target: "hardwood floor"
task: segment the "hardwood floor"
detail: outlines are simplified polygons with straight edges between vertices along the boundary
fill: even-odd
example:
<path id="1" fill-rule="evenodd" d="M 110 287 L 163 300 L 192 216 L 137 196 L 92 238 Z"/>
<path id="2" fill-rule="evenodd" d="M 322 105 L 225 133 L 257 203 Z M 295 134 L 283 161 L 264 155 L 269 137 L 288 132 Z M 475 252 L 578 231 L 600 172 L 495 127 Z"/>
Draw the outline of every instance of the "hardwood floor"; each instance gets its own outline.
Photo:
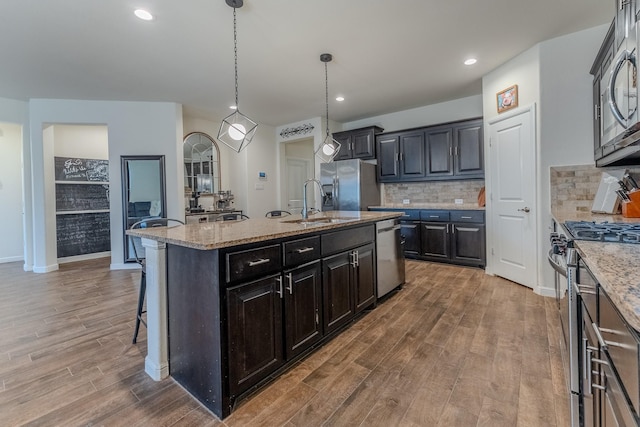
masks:
<path id="1" fill-rule="evenodd" d="M 61 265 L 61 271 L 44 274 L 24 273 L 20 263 L 0 264 L 0 426 L 64 426 L 84 425 L 125 426 L 315 426 L 569 426 L 568 401 L 560 345 L 560 333 L 555 300 L 535 295 L 531 290 L 502 279 L 485 275 L 483 270 L 407 260 L 407 283 L 403 289 L 349 327 L 346 331 L 254 395 L 239 403 L 234 413 L 223 422 L 213 416 L 171 379 L 155 382 L 145 374 L 146 332 L 142 327 L 137 345 L 131 345 L 140 272 L 136 271 L 108 271 L 108 259 Z"/>

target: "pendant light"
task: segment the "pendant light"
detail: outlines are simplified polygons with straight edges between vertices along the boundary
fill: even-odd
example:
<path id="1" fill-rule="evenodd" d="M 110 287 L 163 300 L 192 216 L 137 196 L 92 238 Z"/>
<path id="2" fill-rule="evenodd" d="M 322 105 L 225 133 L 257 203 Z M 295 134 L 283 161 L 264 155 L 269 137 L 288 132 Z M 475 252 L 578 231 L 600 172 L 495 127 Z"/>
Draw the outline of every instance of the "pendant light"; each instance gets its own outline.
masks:
<path id="1" fill-rule="evenodd" d="M 223 119 L 218 134 L 218 140 L 233 149 L 234 151 L 239 152 L 245 148 L 252 140 L 257 130 L 257 123 L 241 113 L 238 104 L 238 74 L 237 51 L 237 34 L 236 9 L 243 6 L 243 0 L 225 0 L 228 5 L 233 8 L 234 30 L 234 53 L 235 75 L 235 111 L 231 114 Z"/>
<path id="2" fill-rule="evenodd" d="M 332 54 L 325 53 L 320 55 L 320 60 L 325 64 L 325 91 L 326 113 L 326 132 L 325 139 L 315 152 L 315 156 L 325 163 L 331 162 L 338 153 L 340 149 L 341 144 L 331 137 L 329 129 L 329 121 L 328 90 L 328 80 L 327 63 L 332 61 Z"/>

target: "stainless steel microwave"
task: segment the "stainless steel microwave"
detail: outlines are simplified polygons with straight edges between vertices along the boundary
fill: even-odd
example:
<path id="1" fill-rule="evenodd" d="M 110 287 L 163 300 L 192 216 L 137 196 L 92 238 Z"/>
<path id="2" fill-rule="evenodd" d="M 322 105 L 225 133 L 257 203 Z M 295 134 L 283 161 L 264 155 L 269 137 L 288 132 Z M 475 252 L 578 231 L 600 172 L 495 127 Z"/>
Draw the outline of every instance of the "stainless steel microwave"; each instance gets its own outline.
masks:
<path id="1" fill-rule="evenodd" d="M 637 67 L 638 54 L 637 25 L 634 24 L 625 29 L 625 38 L 621 43 L 609 67 L 602 75 L 600 96 L 602 156 L 601 160 L 596 160 L 597 166 L 602 166 L 620 164 L 632 164 L 640 162 L 640 117 L 638 113 L 638 90 Z"/>

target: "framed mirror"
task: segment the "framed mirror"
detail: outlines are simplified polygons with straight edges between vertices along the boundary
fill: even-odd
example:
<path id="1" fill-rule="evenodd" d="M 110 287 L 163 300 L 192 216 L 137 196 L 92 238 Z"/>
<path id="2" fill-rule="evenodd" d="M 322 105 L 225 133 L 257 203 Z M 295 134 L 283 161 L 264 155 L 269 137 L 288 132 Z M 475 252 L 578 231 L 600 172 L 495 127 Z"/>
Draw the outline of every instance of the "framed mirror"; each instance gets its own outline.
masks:
<path id="1" fill-rule="evenodd" d="M 193 132 L 185 135 L 183 147 L 184 153 L 185 175 L 185 194 L 196 192 L 201 195 L 214 194 L 221 190 L 220 177 L 220 152 L 217 144 L 208 134 L 201 132 Z"/>
<path id="2" fill-rule="evenodd" d="M 166 218 L 165 168 L 164 156 L 121 156 L 122 189 L 123 201 L 123 214 L 125 231 L 138 221 L 148 218 Z M 135 243 L 137 254 L 140 258 L 144 258 L 144 249 L 141 245 L 140 239 L 129 236 L 124 233 L 124 262 L 136 262 L 136 254 L 133 247 Z"/>

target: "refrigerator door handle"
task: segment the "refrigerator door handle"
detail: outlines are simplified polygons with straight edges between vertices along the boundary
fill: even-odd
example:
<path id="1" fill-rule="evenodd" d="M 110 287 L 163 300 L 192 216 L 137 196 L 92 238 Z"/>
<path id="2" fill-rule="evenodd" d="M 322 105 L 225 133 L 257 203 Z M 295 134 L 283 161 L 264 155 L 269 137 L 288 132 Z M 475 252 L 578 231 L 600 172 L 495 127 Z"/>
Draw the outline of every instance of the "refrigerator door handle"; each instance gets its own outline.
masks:
<path id="1" fill-rule="evenodd" d="M 334 191 L 333 206 L 336 211 L 337 210 L 339 209 L 339 182 L 338 177 L 334 177 L 333 180 L 333 193 Z"/>

